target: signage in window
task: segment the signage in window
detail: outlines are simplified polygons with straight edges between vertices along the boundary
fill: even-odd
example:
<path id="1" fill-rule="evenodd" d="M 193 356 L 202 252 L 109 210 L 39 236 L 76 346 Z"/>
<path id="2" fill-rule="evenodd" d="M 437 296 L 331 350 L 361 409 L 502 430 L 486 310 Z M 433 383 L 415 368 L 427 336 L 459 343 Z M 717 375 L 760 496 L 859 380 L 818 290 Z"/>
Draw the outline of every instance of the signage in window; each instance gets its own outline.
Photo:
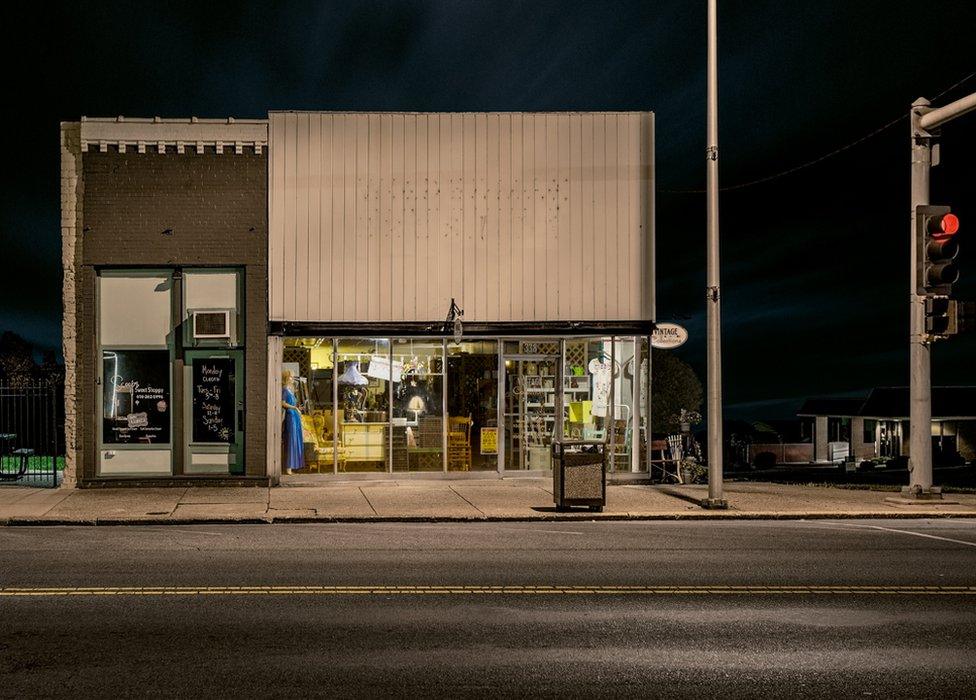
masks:
<path id="1" fill-rule="evenodd" d="M 105 350 L 103 354 L 103 444 L 166 444 L 170 442 L 170 358 L 168 350 Z"/>
<path id="2" fill-rule="evenodd" d="M 234 359 L 229 357 L 197 358 L 193 361 L 192 378 L 192 442 L 197 443 L 221 443 L 230 444 L 235 441 L 235 380 Z"/>
<path id="3" fill-rule="evenodd" d="M 498 453 L 498 427 L 483 427 L 480 431 L 480 453 L 483 455 L 494 455 Z"/>

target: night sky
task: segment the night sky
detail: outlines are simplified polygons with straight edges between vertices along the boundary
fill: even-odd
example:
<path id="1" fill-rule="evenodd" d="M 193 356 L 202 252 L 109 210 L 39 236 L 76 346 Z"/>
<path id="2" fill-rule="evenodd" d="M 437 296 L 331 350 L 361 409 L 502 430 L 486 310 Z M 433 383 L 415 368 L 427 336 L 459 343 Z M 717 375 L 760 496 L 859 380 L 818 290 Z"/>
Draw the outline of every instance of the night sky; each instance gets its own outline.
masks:
<path id="1" fill-rule="evenodd" d="M 642 2 L 356 2 L 329 3 L 30 3 L 27 10 L 4 9 L 4 166 L 0 213 L 0 329 L 15 330 L 43 349 L 60 346 L 59 121 L 86 116 L 265 117 L 268 109 L 485 110 L 652 110 L 657 114 L 659 320 L 675 320 L 689 327 L 693 339 L 677 353 L 703 373 L 705 209 L 704 188 L 705 80 L 705 1 Z M 907 385 L 909 165 L 907 118 L 860 144 L 793 174 L 721 195 L 725 396 L 729 417 L 788 418 L 805 396 L 864 392 L 873 385 Z M 818 158 L 904 115 L 915 97 L 931 97 L 976 70 L 971 34 L 976 24 L 976 3 L 960 1 L 824 0 L 817 2 L 719 0 L 720 176 L 723 187 L 749 182 Z M 933 171 L 932 203 L 950 204 L 962 219 L 962 278 L 957 296 L 976 300 L 976 113 L 945 127 L 941 165 Z M 935 384 L 976 384 L 975 334 L 936 346 L 933 369 Z M 976 90 L 975 77 L 940 98 L 939 105 Z"/>

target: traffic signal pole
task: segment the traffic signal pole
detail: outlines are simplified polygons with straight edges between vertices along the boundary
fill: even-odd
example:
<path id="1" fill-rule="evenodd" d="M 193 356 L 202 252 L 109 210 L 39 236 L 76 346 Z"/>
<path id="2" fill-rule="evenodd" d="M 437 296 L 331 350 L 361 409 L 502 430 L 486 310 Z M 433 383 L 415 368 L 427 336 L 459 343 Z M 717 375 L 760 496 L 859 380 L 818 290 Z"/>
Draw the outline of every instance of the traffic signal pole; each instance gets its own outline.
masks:
<path id="1" fill-rule="evenodd" d="M 917 257 L 917 241 L 922 234 L 917 225 L 916 206 L 929 204 L 931 157 L 931 138 L 920 126 L 922 115 L 930 103 L 923 97 L 913 103 L 910 113 L 912 154 L 911 171 L 911 264 L 910 285 L 910 419 L 909 463 L 910 485 L 902 496 L 917 498 L 939 498 L 941 494 L 933 491 L 931 431 L 931 345 L 925 333 L 925 298 L 919 294 L 916 283 Z"/>
<path id="2" fill-rule="evenodd" d="M 920 98 L 914 102 L 910 111 L 911 165 L 911 211 L 910 332 L 910 424 L 909 457 L 910 485 L 903 492 L 902 497 L 921 500 L 941 498 L 941 489 L 933 488 L 931 421 L 931 342 L 926 333 L 925 322 L 925 297 L 919 294 L 916 281 L 918 246 L 919 237 L 925 235 L 918 228 L 917 206 L 929 204 L 930 190 L 930 172 L 932 165 L 932 131 L 943 124 L 976 108 L 976 92 L 938 109 L 931 109 L 928 99 Z"/>
<path id="3" fill-rule="evenodd" d="M 706 404 L 707 426 L 708 496 L 700 505 L 707 508 L 727 508 L 727 503 L 723 496 L 723 451 L 722 434 L 723 424 L 721 378 L 721 345 L 718 200 L 717 29 L 717 0 L 708 0 L 707 23 L 707 123 L 706 164 L 707 169 L 706 190 L 707 205 L 706 310 Z"/>

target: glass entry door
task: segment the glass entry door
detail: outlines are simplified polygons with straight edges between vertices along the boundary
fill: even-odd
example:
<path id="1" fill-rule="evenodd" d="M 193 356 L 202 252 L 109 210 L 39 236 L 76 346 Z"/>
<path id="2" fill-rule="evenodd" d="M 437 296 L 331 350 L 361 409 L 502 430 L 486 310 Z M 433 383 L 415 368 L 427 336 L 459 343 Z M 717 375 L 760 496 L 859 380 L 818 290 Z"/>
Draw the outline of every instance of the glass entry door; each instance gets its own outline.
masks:
<path id="1" fill-rule="evenodd" d="M 185 413 L 184 431 L 186 444 L 184 470 L 188 474 L 244 474 L 244 449 L 243 352 L 235 350 L 221 351 L 187 350 L 184 372 L 184 396 L 189 408 Z"/>
<path id="2" fill-rule="evenodd" d="M 506 448 L 504 468 L 508 470 L 551 470 L 551 448 L 557 425 L 557 416 L 562 404 L 558 389 L 561 383 L 559 345 L 558 341 L 531 343 L 535 348 L 550 352 L 517 352 L 526 349 L 524 342 L 506 343 L 506 353 L 504 357 L 505 385 L 504 411 Z"/>

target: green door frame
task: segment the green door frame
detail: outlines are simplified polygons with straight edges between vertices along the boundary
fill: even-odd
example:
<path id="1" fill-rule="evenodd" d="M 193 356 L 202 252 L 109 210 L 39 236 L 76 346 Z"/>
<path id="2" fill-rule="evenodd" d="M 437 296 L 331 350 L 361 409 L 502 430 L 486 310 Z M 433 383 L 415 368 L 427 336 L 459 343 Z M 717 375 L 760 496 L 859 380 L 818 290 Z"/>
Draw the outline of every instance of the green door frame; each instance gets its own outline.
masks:
<path id="1" fill-rule="evenodd" d="M 188 474 L 191 467 L 191 457 L 193 453 L 229 454 L 229 475 L 245 475 L 244 449 L 244 350 L 211 348 L 185 351 L 184 388 L 185 403 L 184 418 L 184 448 L 186 456 L 184 472 Z M 194 360 L 210 358 L 230 358 L 234 360 L 234 409 L 235 438 L 233 443 L 196 443 L 192 442 L 193 416 L 192 374 Z"/>

